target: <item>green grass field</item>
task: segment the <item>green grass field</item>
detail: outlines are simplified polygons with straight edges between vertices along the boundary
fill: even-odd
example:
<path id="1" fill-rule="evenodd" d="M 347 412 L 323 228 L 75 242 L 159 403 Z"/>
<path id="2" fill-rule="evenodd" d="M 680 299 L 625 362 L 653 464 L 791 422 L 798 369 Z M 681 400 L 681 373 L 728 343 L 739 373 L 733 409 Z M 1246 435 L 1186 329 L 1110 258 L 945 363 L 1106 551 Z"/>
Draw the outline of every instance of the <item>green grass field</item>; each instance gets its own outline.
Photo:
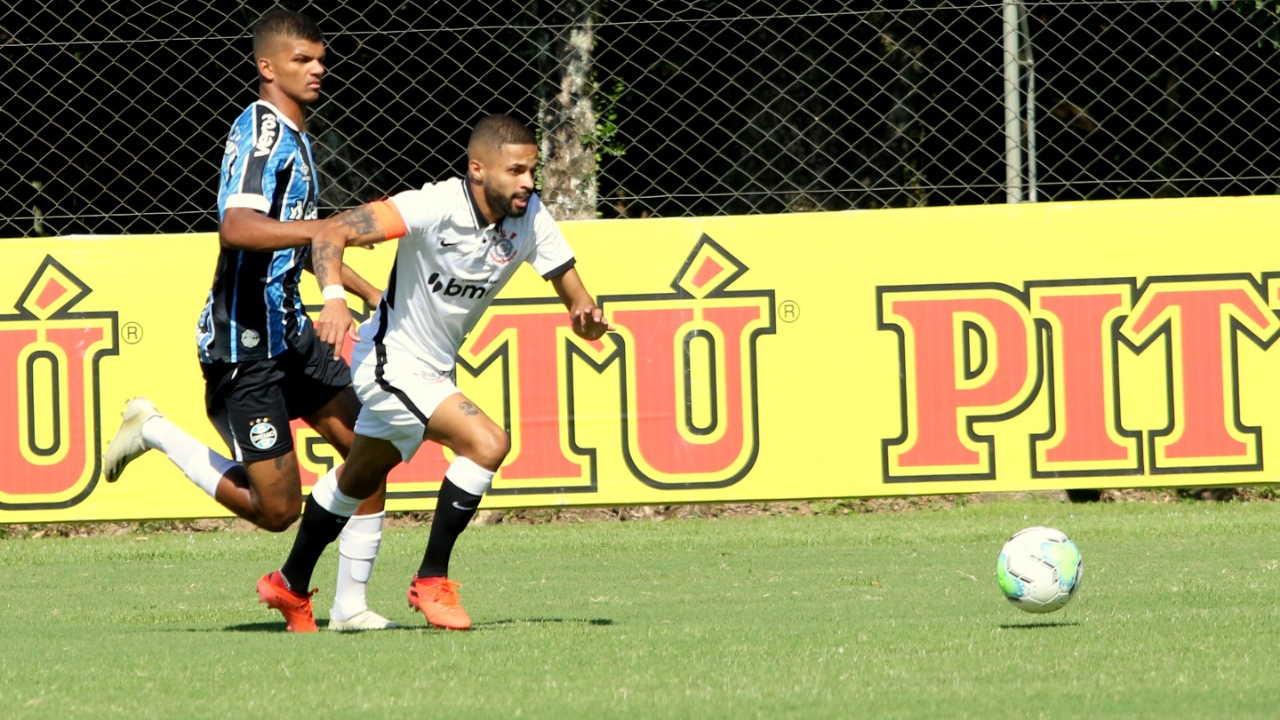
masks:
<path id="1" fill-rule="evenodd" d="M 426 528 L 390 529 L 370 591 L 374 607 L 409 627 L 380 633 L 289 635 L 276 615 L 255 603 L 254 581 L 281 562 L 293 535 L 236 532 L 0 541 L 0 718 L 601 718 L 1273 718 L 1280 714 L 1280 544 L 1280 502 L 1074 505 L 1045 501 L 998 500 L 946 509 L 864 515 L 474 527 L 463 536 L 453 568 L 477 628 L 464 634 L 429 630 L 404 605 L 403 590 L 425 543 Z M 994 579 L 995 557 L 1005 537 L 1023 526 L 1055 525 L 1076 539 L 1086 561 L 1083 589 L 1066 609 L 1043 617 L 1022 613 L 1002 599 Z M 327 618 L 334 566 L 332 547 L 317 574 L 317 616 Z"/>

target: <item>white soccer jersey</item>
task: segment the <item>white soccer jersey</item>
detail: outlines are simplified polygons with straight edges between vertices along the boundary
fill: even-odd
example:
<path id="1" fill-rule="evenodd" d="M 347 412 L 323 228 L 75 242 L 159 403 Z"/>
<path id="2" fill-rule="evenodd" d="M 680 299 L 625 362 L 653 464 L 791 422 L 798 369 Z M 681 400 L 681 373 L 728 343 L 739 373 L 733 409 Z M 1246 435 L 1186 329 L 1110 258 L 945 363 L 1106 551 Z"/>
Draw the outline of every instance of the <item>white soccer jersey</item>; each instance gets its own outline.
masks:
<path id="1" fill-rule="evenodd" d="M 391 200 L 405 221 L 408 233 L 398 241 L 397 255 L 384 296 L 374 317 L 361 329 L 362 340 L 408 352 L 441 373 L 451 371 L 464 338 L 522 262 L 528 261 L 541 276 L 550 279 L 566 272 L 576 262 L 572 250 L 537 194 L 533 195 L 522 217 L 506 217 L 493 224 L 487 223 L 474 200 L 469 184 L 461 177 L 394 195 Z"/>

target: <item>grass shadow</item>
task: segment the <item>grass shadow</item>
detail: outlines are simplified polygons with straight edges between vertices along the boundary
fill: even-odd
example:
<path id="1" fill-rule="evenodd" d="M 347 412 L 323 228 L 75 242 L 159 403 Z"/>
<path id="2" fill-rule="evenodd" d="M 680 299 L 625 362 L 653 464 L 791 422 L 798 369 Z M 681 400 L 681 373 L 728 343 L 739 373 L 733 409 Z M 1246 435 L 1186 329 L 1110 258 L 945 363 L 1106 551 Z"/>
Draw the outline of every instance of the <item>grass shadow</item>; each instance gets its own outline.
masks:
<path id="1" fill-rule="evenodd" d="M 615 623 L 610 619 L 604 618 L 583 619 L 579 618 L 528 618 L 526 619 L 504 619 L 474 623 L 472 630 L 479 630 L 509 626 L 547 624 L 577 624 L 593 626 L 610 626 Z M 257 632 L 278 633 L 285 633 L 285 622 L 266 622 L 246 623 L 226 626 L 218 630 L 185 629 L 186 632 L 234 632 L 253 633 Z M 353 631 L 334 634 L 358 635 L 367 632 L 381 633 L 391 631 L 434 631 L 435 629 L 424 624 L 420 625 L 404 625 L 377 631 Z M 319 628 L 324 632 L 328 627 L 322 623 Z"/>
<path id="2" fill-rule="evenodd" d="M 1082 624 L 1076 621 L 1060 621 L 1056 622 L 1042 621 L 1038 622 L 1013 624 L 1003 624 L 999 625 L 1000 629 L 1015 630 L 1027 630 L 1051 628 L 1074 627 Z"/>
<path id="3" fill-rule="evenodd" d="M 475 623 L 474 627 L 499 627 L 511 625 L 565 624 L 577 624 L 595 626 L 611 626 L 615 623 L 611 619 L 603 618 L 584 619 L 580 618 L 525 618 L 523 619 L 504 619 Z"/>
<path id="4" fill-rule="evenodd" d="M 209 630 L 209 632 L 219 631 L 224 632 L 240 632 L 247 633 L 258 632 L 281 633 L 285 632 L 285 622 L 263 622 L 261 623 L 249 623 L 227 626 L 218 630 Z M 365 633 L 381 633 L 397 631 L 415 631 L 432 629 L 424 625 L 397 625 L 396 627 L 377 630 L 356 630 L 330 633 L 334 635 L 359 635 Z M 318 623 L 319 631 L 328 633 L 326 622 L 322 621 Z M 190 632 L 199 632 L 194 629 Z"/>
<path id="5" fill-rule="evenodd" d="M 238 632 L 249 633 L 254 632 L 281 633 L 285 632 L 285 622 L 257 622 L 225 626 L 219 630 L 214 629 L 206 630 L 209 632 Z M 195 633 L 198 630 L 190 630 Z"/>

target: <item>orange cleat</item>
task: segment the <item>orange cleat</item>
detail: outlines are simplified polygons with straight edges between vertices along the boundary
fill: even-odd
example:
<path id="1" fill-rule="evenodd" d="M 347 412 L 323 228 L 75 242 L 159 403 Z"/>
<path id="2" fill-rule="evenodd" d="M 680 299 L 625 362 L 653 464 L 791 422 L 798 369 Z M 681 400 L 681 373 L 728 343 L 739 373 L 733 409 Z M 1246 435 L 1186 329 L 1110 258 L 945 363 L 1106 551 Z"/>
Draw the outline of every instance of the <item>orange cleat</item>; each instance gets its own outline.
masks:
<path id="1" fill-rule="evenodd" d="M 468 614 L 461 606 L 458 591 L 460 584 L 449 580 L 445 577 L 437 577 L 421 578 L 415 577 L 408 590 L 408 602 L 410 607 L 420 610 L 431 625 L 441 628 L 459 630 L 469 629 L 472 623 Z"/>
<path id="2" fill-rule="evenodd" d="M 265 603 L 268 607 L 281 611 L 286 621 L 286 631 L 299 633 L 317 632 L 318 628 L 314 617 L 310 598 L 317 591 L 313 589 L 309 594 L 299 594 L 290 590 L 279 571 L 274 571 L 262 577 L 256 584 L 260 602 Z"/>

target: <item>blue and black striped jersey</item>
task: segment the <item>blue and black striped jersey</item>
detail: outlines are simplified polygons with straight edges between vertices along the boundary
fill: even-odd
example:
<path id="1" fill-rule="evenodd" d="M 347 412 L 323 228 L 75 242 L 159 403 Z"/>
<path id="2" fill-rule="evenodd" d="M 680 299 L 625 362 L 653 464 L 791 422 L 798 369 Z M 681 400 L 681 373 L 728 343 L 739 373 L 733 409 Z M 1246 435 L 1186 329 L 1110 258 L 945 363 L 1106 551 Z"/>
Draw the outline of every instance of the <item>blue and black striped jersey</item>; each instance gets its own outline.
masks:
<path id="1" fill-rule="evenodd" d="M 282 353 L 309 324 L 297 286 L 311 248 L 305 246 L 266 252 L 220 249 L 213 284 L 196 330 L 201 363 L 218 361 L 237 362 L 269 358 Z M 218 206 L 219 222 L 228 208 L 250 208 L 282 221 L 317 218 L 319 180 L 308 137 L 272 105 L 260 100 L 249 106 L 232 125 L 221 167 Z"/>

